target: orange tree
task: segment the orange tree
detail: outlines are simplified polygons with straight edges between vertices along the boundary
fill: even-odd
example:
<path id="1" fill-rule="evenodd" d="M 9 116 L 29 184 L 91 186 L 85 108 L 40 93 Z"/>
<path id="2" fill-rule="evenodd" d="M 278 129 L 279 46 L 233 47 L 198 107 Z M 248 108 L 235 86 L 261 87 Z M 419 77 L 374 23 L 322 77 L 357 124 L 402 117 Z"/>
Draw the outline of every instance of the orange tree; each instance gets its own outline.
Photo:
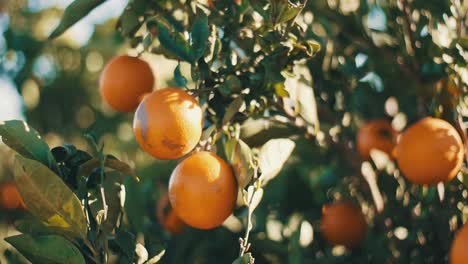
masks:
<path id="1" fill-rule="evenodd" d="M 177 61 L 170 87 L 157 87 L 158 91 L 147 95 L 154 79 L 144 66 L 136 71 L 139 59 L 129 57 L 118 69 L 111 70 L 112 59 L 101 74 L 100 87 L 102 100 L 118 111 L 133 111 L 139 103 L 135 116 L 102 117 L 85 130 L 90 145 L 83 150 L 67 144 L 50 149 L 33 128 L 22 121 L 7 121 L 0 124 L 0 134 L 4 143 L 17 152 L 14 163 L 6 165 L 26 206 L 26 211 L 14 216 L 16 229 L 23 233 L 4 239 L 33 263 L 254 263 L 466 263 L 466 231 L 456 232 L 466 221 L 466 132 L 465 126 L 467 81 L 466 60 L 466 4 L 456 1 L 286 1 L 282 0 L 232 1 L 153 1 L 135 0 L 129 2 L 117 23 L 117 31 L 131 47 L 131 53 L 137 57 L 152 53 Z M 37 111 L 28 113 L 32 124 L 42 132 L 68 133 L 75 128 L 67 122 L 81 100 L 90 100 L 78 89 L 73 89 L 73 95 L 56 87 L 54 95 Z M 156 158 L 175 160 L 136 168 L 104 152 L 104 146 L 115 144 L 99 137 L 106 132 L 114 132 L 116 121 L 133 117 L 136 143 L 127 149 L 138 147 Z M 50 37 L 55 38 L 105 1 L 76 0 L 65 9 L 62 20 Z M 31 56 L 39 56 L 23 44 L 25 35 L 7 33 L 10 46 Z M 27 67 L 15 78 L 20 85 L 30 72 Z M 8 250 L 6 256 L 12 262 L 20 260 Z M 61 83 L 79 86 L 73 78 Z M 64 96 L 74 104 L 68 106 L 61 101 Z M 158 71 L 167 65 L 153 67 L 157 79 Z M 61 87 L 57 81 L 43 86 Z M 7 215 L 13 214 L 10 208 L 3 208 Z"/>

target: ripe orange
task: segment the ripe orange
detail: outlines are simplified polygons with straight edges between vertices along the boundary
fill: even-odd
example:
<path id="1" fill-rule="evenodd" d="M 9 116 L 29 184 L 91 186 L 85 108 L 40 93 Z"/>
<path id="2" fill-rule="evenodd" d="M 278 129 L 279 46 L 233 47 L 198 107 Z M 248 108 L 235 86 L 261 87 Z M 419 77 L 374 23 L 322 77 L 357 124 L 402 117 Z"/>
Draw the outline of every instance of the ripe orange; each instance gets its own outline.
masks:
<path id="1" fill-rule="evenodd" d="M 322 216 L 320 228 L 323 236 L 328 242 L 337 245 L 343 245 L 350 248 L 358 246 L 365 238 L 367 231 L 367 223 L 359 207 L 350 202 L 339 202 L 332 204 L 323 206 L 322 211 Z"/>
<path id="2" fill-rule="evenodd" d="M 169 198 L 167 192 L 160 197 L 157 206 L 157 210 L 156 214 L 159 222 L 164 228 L 166 230 L 173 235 L 179 234 L 183 230 L 185 223 L 179 218 L 171 207 L 169 203 Z"/>
<path id="3" fill-rule="evenodd" d="M 146 93 L 150 93 L 152 90 L 155 82 L 155 78 L 149 64 L 138 58 L 124 55 L 113 58 L 105 67 L 100 76 L 100 93 L 102 97 L 114 110 L 122 112 L 133 112 L 137 107 L 140 102 L 142 96 Z"/>
<path id="4" fill-rule="evenodd" d="M 415 184 L 426 185 L 432 185 L 453 179 L 462 166 L 464 154 L 464 148 L 462 140 L 456 130 L 450 123 L 438 118 L 426 117 L 411 126 L 402 134 L 396 149 L 398 165 L 406 178 Z"/>
<path id="5" fill-rule="evenodd" d="M 136 139 L 142 149 L 156 158 L 168 160 L 180 158 L 190 152 L 200 140 L 202 132 L 203 114 L 201 109 L 196 99 L 181 89 L 171 88 L 156 90 L 156 91 L 144 97 L 135 114 L 133 126 Z"/>
<path id="6" fill-rule="evenodd" d="M 450 253 L 450 264 L 464 264 L 468 263 L 468 224 L 467 222 L 458 232 L 452 244 L 451 250 Z"/>
<path id="7" fill-rule="evenodd" d="M 10 210 L 19 209 L 24 209 L 25 205 L 21 196 L 17 189 L 16 184 L 13 182 L 5 182 L 1 184 L 0 185 L 0 207 L 4 209 Z"/>
<path id="8" fill-rule="evenodd" d="M 210 229 L 220 226 L 232 212 L 235 206 L 237 197 L 238 190 L 237 183 L 230 165 L 215 154 L 210 152 L 203 151 L 192 154 L 184 160 L 176 167 L 171 176 L 169 184 L 169 196 L 171 204 L 177 215 L 187 224 L 195 228 L 204 229 Z"/>
<path id="9" fill-rule="evenodd" d="M 393 128 L 390 122 L 386 120 L 375 120 L 367 123 L 359 129 L 356 140 L 357 146 L 358 151 L 361 157 L 366 160 L 370 159 L 370 153 L 372 149 L 376 149 L 384 152 L 391 157 L 392 153 L 395 143 L 397 132 Z"/>

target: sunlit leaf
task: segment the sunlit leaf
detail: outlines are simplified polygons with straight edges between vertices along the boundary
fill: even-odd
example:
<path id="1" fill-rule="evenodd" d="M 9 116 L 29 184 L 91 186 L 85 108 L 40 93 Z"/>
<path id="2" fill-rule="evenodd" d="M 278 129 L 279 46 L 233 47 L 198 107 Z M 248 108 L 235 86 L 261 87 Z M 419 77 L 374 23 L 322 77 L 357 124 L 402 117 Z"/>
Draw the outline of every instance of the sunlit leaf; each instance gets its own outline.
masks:
<path id="1" fill-rule="evenodd" d="M 66 239 L 63 237 L 56 235 L 52 235 L 38 236 L 34 237 L 26 234 L 22 234 L 6 238 L 4 239 L 16 248 L 24 256 L 33 263 L 46 263 L 69 264 L 86 264 L 85 260 L 79 249 Z"/>
<path id="2" fill-rule="evenodd" d="M 75 195 L 57 175 L 39 162 L 16 155 L 14 174 L 18 189 L 29 211 L 48 226 L 54 227 L 58 228 L 71 235 L 84 238 L 87 232 L 87 223 L 81 203 Z"/>
<path id="3" fill-rule="evenodd" d="M 151 258 L 147 261 L 147 264 L 155 264 L 159 262 L 164 255 L 165 254 L 165 250 L 163 250 L 155 256 Z"/>
<path id="4" fill-rule="evenodd" d="M 239 96 L 231 102 L 231 104 L 227 107 L 226 112 L 223 118 L 223 124 L 225 124 L 229 123 L 236 113 L 238 113 L 244 102 L 243 98 Z"/>
<path id="5" fill-rule="evenodd" d="M 69 28 L 87 15 L 95 8 L 101 4 L 105 2 L 105 0 L 75 0 L 69 5 L 67 7 L 64 11 L 63 16 L 59 24 L 50 35 L 49 39 L 55 38 L 62 34 Z"/>
<path id="6" fill-rule="evenodd" d="M 42 139 L 36 130 L 35 130 L 23 121 L 17 120 L 10 120 L 12 121 L 0 122 L 0 135 L 4 143 L 19 154 L 27 158 L 36 160 L 50 168 L 55 168 L 56 164 L 55 160 L 47 144 Z"/>
<path id="7" fill-rule="evenodd" d="M 267 142 L 261 149 L 259 155 L 258 161 L 261 172 L 261 178 L 263 183 L 266 184 L 270 180 L 277 176 L 281 170 L 285 163 L 291 155 L 295 147 L 295 143 L 289 139 L 272 139 Z"/>
<path id="8" fill-rule="evenodd" d="M 308 123 L 314 126 L 315 131 L 318 131 L 320 127 L 319 125 L 319 121 L 316 102 L 314 92 L 312 88 L 300 83 L 297 87 L 296 94 L 297 98 L 296 99 L 298 111 L 300 116 Z"/>
<path id="9" fill-rule="evenodd" d="M 288 92 L 285 88 L 285 87 L 284 83 L 277 83 L 273 85 L 274 91 L 275 89 L 275 94 L 279 97 L 288 97 L 290 96 Z"/>
<path id="10" fill-rule="evenodd" d="M 207 44 L 208 38 L 210 33 L 208 23 L 208 18 L 204 13 L 198 17 L 194 22 L 191 29 L 191 40 L 192 50 L 193 56 L 195 61 L 199 59 L 204 53 L 207 46 Z"/>
<path id="11" fill-rule="evenodd" d="M 226 156 L 232 165 L 239 187 L 240 188 L 245 188 L 251 180 L 254 172 L 252 166 L 252 154 L 251 150 L 248 145 L 243 142 L 242 140 L 233 138 L 226 142 L 225 147 Z"/>

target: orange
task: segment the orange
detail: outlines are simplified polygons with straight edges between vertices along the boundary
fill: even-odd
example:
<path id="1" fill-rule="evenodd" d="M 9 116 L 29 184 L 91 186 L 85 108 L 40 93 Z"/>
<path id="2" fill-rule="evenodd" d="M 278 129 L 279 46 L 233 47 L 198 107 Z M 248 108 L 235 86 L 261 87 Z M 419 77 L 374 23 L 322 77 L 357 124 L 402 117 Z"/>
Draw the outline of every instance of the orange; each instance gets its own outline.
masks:
<path id="1" fill-rule="evenodd" d="M 238 190 L 237 183 L 230 165 L 215 154 L 210 152 L 203 151 L 192 154 L 179 164 L 172 173 L 169 183 L 169 196 L 171 204 L 177 215 L 187 224 L 195 228 L 202 229 L 209 229 L 217 227 L 221 225 L 233 211 L 236 203 Z"/>
<path id="2" fill-rule="evenodd" d="M 190 152 L 197 144 L 201 138 L 203 122 L 203 113 L 196 99 L 181 89 L 171 88 L 156 90 L 156 91 L 144 97 L 135 114 L 133 126 L 137 142 L 143 150 L 158 159 L 170 160 L 179 158 Z"/>
<path id="3" fill-rule="evenodd" d="M 336 245 L 342 245 L 350 248 L 357 247 L 365 238 L 367 231 L 367 223 L 359 207 L 350 202 L 339 202 L 329 205 L 325 205 L 322 209 L 322 217 L 320 227 L 322 235 L 329 243 Z"/>
<path id="4" fill-rule="evenodd" d="M 402 134 L 396 149 L 398 165 L 404 176 L 413 183 L 423 185 L 432 185 L 453 179 L 460 169 L 463 163 L 464 151 L 463 143 L 455 128 L 449 123 L 441 119 L 429 117 L 422 119 L 411 126 Z"/>
<path id="5" fill-rule="evenodd" d="M 25 205 L 21 196 L 17 189 L 16 184 L 13 182 L 5 182 L 0 185 L 0 207 L 4 209 L 10 210 L 17 209 L 24 209 Z"/>
<path id="6" fill-rule="evenodd" d="M 148 63 L 138 58 L 124 55 L 113 58 L 105 67 L 101 74 L 99 83 L 101 96 L 114 110 L 122 112 L 133 112 L 137 107 L 140 102 L 142 96 L 146 93 L 150 93 L 152 90 L 155 82 L 155 78 L 151 69 Z"/>
<path id="7" fill-rule="evenodd" d="M 363 159 L 368 160 L 370 159 L 370 152 L 374 149 L 382 151 L 389 155 L 391 158 L 393 149 L 395 145 L 395 141 L 397 133 L 393 128 L 390 122 L 386 120 L 375 120 L 367 123 L 359 129 L 356 140 L 358 152 Z"/>
<path id="8" fill-rule="evenodd" d="M 461 229 L 456 235 L 452 245 L 449 258 L 450 260 L 450 264 L 464 264 L 468 263 L 468 224 L 465 224 Z"/>
<path id="9" fill-rule="evenodd" d="M 183 221 L 179 218 L 171 207 L 169 203 L 169 197 L 166 191 L 160 198 L 157 205 L 157 217 L 159 222 L 164 228 L 166 230 L 173 235 L 179 234 L 183 229 L 185 225 Z"/>

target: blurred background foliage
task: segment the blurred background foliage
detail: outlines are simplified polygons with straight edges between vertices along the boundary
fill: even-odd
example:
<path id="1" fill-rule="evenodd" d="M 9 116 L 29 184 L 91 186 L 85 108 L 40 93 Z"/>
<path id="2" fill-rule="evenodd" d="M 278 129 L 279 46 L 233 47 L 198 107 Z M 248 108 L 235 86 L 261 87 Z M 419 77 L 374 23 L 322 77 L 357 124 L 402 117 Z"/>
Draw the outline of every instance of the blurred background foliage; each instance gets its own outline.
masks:
<path id="1" fill-rule="evenodd" d="M 466 63 L 468 58 L 466 30 L 468 3 L 460 0 L 321 0 L 309 2 L 295 21 L 307 37 L 320 43 L 321 51 L 312 59 L 306 61 L 306 76 L 311 75 L 320 129 L 315 139 L 293 127 L 286 129 L 295 134 L 296 150 L 279 176 L 268 184 L 261 204 L 255 212 L 251 251 L 259 263 L 445 263 L 454 232 L 468 218 L 468 191 L 463 185 L 463 173 L 443 188 L 414 186 L 402 178 L 393 161 L 377 157 L 370 162 L 362 162 L 355 150 L 355 136 L 358 128 L 368 120 L 385 118 L 392 121 L 395 128 L 400 131 L 425 115 L 439 116 L 457 125 L 461 133 L 466 132 L 468 71 Z M 238 240 L 243 228 L 246 211 L 241 208 L 220 229 L 201 231 L 187 228 L 178 236 L 170 236 L 156 220 L 156 205 L 161 196 L 176 162 L 156 161 L 139 149 L 133 137 L 132 115 L 113 112 L 99 97 L 98 82 L 100 72 L 107 61 L 117 54 L 141 52 L 115 30 L 117 19 L 128 3 L 124 0 L 108 0 L 55 41 L 47 40 L 70 0 L 1 0 L 0 8 L 0 120 L 24 119 L 42 135 L 51 147 L 70 142 L 83 150 L 90 150 L 82 134 L 92 132 L 104 143 L 106 151 L 135 167 L 141 182 L 127 181 L 126 186 L 127 199 L 126 206 L 129 230 L 141 235 L 149 251 L 157 252 L 166 247 L 163 263 L 231 263 L 238 253 Z M 371 228 L 362 247 L 352 251 L 325 243 L 318 230 L 322 206 L 327 203 L 344 198 L 360 203 Z M 178 62 L 148 52 L 141 56 L 151 64 L 156 75 L 158 88 L 174 85 L 173 72 Z M 0 145 L 0 182 L 12 179 L 12 153 Z M 0 238 L 16 233 L 11 224 L 21 212 L 0 211 Z M 2 241 L 0 262 L 23 263 L 22 259 Z M 247 137 L 246 142 L 254 145 L 261 135 Z M 182 62 L 182 72 L 189 77 L 190 66 Z M 370 188 L 376 180 L 378 189 L 376 195 Z M 378 202 L 383 202 L 383 212 L 377 213 Z"/>

